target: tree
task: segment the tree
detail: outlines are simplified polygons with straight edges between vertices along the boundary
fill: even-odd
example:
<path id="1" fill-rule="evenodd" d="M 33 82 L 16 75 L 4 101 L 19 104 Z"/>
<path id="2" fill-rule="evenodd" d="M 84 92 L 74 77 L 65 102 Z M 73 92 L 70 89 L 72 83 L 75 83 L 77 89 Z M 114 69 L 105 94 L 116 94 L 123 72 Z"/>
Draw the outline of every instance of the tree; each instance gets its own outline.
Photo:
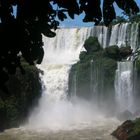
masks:
<path id="1" fill-rule="evenodd" d="M 8 79 L 8 74 L 14 74 L 16 71 L 16 69 L 18 66 L 23 74 L 24 72 L 21 65 L 21 55 L 29 64 L 33 65 L 36 63 L 40 64 L 43 58 L 44 52 L 42 47 L 43 45 L 42 38 L 42 34 L 49 37 L 54 37 L 56 33 L 52 30 L 56 30 L 59 25 L 59 22 L 67 18 L 68 16 L 73 19 L 75 14 L 79 15 L 85 11 L 85 18 L 82 20 L 85 22 L 94 22 L 97 26 L 103 18 L 105 25 L 108 26 L 112 20 L 116 17 L 115 11 L 113 5 L 114 2 L 116 2 L 118 6 L 122 9 L 127 13 L 135 14 L 139 12 L 139 9 L 134 0 L 104 0 L 103 4 L 103 8 L 100 8 L 100 0 L 39 0 L 41 1 L 35 0 L 0 0 L 0 43 L 1 47 L 0 54 L 0 88 L 6 92 L 6 88 L 4 84 Z M 13 15 L 13 6 L 17 6 L 17 12 L 16 19 Z"/>
<path id="2" fill-rule="evenodd" d="M 117 16 L 115 20 L 112 21 L 112 25 L 124 23 L 128 22 L 128 20 L 123 16 Z"/>

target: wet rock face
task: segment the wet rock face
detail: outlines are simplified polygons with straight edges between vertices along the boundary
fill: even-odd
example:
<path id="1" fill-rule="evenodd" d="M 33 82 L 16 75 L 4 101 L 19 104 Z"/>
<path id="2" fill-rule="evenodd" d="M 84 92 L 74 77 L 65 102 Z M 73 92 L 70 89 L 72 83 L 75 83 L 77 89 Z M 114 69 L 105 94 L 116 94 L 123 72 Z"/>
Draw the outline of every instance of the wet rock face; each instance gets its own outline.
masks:
<path id="1" fill-rule="evenodd" d="M 128 120 L 126 121 L 115 130 L 112 134 L 114 136 L 119 140 L 128 140 L 130 132 L 132 132 L 134 125 L 134 123 L 130 120 Z"/>
<path id="2" fill-rule="evenodd" d="M 131 55 L 132 54 L 132 50 L 130 46 L 126 46 L 128 47 L 123 47 L 119 48 L 121 58 L 125 58 Z"/>
<path id="3" fill-rule="evenodd" d="M 136 118 L 135 120 L 128 120 L 121 124 L 121 125 L 111 134 L 119 140 L 140 140 L 140 118 Z"/>

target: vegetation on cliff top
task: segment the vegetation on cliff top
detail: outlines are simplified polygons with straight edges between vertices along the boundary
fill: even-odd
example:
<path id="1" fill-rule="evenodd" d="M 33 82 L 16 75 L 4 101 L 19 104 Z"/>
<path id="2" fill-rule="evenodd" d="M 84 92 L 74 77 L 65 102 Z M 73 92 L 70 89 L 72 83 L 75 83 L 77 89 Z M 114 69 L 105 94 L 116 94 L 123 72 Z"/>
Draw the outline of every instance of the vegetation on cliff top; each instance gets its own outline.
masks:
<path id="1" fill-rule="evenodd" d="M 102 47 L 99 42 L 97 37 L 90 36 L 85 42 L 84 45 L 85 51 L 81 52 L 79 57 L 80 59 L 77 63 L 72 66 L 69 77 L 69 94 L 70 96 L 74 94 L 79 97 L 90 100 L 95 100 L 95 102 L 100 102 L 104 100 L 104 101 L 108 102 L 108 106 L 110 106 L 111 102 L 115 107 L 115 92 L 114 85 L 115 75 L 117 67 L 117 61 L 126 60 L 126 58 L 132 54 L 132 50 L 130 46 L 125 46 L 125 45 L 120 48 L 116 45 L 109 46 L 104 49 Z"/>
<path id="2" fill-rule="evenodd" d="M 73 93 L 77 95 L 77 96 L 85 99 L 91 100 L 94 98 L 98 103 L 98 101 L 103 99 L 109 101 L 109 98 L 110 97 L 114 95 L 112 94 L 114 89 L 113 84 L 114 79 L 115 71 L 117 67 L 117 61 L 107 56 L 106 52 L 101 46 L 97 38 L 95 37 L 90 37 L 85 41 L 84 46 L 86 50 L 86 51 L 81 52 L 79 57 L 80 59 L 80 61 L 73 65 L 69 76 L 69 95 L 73 94 Z M 112 100 L 110 100 L 110 101 L 114 101 Z M 76 92 L 75 90 L 76 87 Z M 100 96 L 100 100 L 99 98 Z"/>

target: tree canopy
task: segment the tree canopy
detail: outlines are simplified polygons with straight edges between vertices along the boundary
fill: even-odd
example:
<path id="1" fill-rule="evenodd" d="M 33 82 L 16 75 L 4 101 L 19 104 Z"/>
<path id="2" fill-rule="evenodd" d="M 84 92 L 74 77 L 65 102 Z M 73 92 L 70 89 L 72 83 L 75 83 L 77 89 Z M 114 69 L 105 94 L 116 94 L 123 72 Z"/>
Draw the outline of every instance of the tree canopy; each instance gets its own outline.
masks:
<path id="1" fill-rule="evenodd" d="M 114 1 L 125 13 L 134 15 L 139 12 L 139 8 L 134 0 L 103 0 L 103 7 L 101 7 L 101 0 L 39 0 L 41 1 L 35 0 L 0 0 L 0 43 L 1 47 L 0 54 L 0 88 L 6 92 L 6 89 L 4 84 L 8 79 L 8 74 L 14 74 L 16 71 L 16 69 L 18 66 L 23 74 L 24 72 L 21 65 L 21 55 L 29 64 L 34 65 L 35 63 L 40 64 L 43 58 L 44 52 L 42 47 L 43 45 L 42 38 L 42 34 L 48 37 L 54 37 L 55 33 L 54 31 L 59 27 L 59 23 L 69 17 L 73 19 L 75 15 L 80 15 L 81 13 L 85 13 L 85 18 L 84 16 L 83 22 L 94 22 L 97 26 L 102 20 L 107 27 L 116 17 L 115 9 L 113 5 Z M 16 17 L 13 14 L 13 6 L 17 6 Z"/>

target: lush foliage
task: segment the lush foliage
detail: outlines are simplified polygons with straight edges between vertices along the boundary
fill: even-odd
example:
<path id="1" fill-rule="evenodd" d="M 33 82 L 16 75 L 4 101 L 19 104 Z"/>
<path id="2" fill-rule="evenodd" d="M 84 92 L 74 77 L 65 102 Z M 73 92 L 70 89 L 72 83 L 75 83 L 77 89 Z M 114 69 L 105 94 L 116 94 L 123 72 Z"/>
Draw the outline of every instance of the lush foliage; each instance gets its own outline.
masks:
<path id="1" fill-rule="evenodd" d="M 112 103 L 115 108 L 115 100 L 114 102 L 115 97 L 114 93 L 115 93 L 114 85 L 115 79 L 115 75 L 117 67 L 117 62 L 119 61 L 126 60 L 128 56 L 132 55 L 132 51 L 131 47 L 123 45 L 120 49 L 117 45 L 109 46 L 104 49 L 101 46 L 97 38 L 98 37 L 90 37 L 84 42 L 85 51 L 81 52 L 79 57 L 80 61 L 73 65 L 69 76 L 69 95 L 71 95 L 75 94 L 79 97 L 90 100 L 90 99 L 93 100 L 94 98 L 95 102 L 97 102 L 103 104 L 103 109 L 105 106 L 103 102 L 103 100 L 107 103 L 106 106 L 107 107 Z"/>
<path id="2" fill-rule="evenodd" d="M 112 134 L 114 136 L 118 139 L 121 140 L 139 140 L 140 138 L 140 118 L 136 118 L 136 119 L 132 121 L 133 120 L 128 120 L 121 124 Z"/>
<path id="3" fill-rule="evenodd" d="M 105 49 L 105 55 L 109 57 L 118 61 L 120 61 L 124 59 L 128 59 L 126 58 L 132 55 L 132 51 L 131 47 L 126 45 L 127 46 L 121 46 L 120 49 L 117 45 L 114 45 L 110 46 L 106 48 Z"/>
<path id="4" fill-rule="evenodd" d="M 136 118 L 133 122 L 133 124 L 134 124 L 130 133 L 128 137 L 128 140 L 139 140 L 140 138 L 140 118 Z"/>
<path id="5" fill-rule="evenodd" d="M 1 46 L 0 57 L 0 88 L 6 92 L 6 87 L 5 89 L 4 83 L 9 79 L 8 74 L 13 74 L 16 72 L 16 68 L 19 67 L 22 73 L 24 72 L 21 66 L 20 55 L 22 55 L 27 62 L 32 65 L 36 63 L 40 64 L 43 58 L 44 52 L 42 47 L 43 45 L 42 38 L 42 34 L 49 37 L 54 37 L 55 33 L 51 30 L 55 30 L 59 26 L 59 22 L 67 18 L 68 16 L 73 19 L 76 13 L 78 15 L 84 12 L 85 16 L 83 20 L 85 22 L 93 22 L 97 25 L 103 18 L 105 25 L 109 25 L 110 22 L 116 17 L 114 8 L 113 3 L 116 2 L 118 6 L 122 9 L 127 13 L 135 14 L 140 11 L 134 0 L 104 0 L 103 7 L 101 11 L 100 4 L 100 0 L 69 0 L 70 1 L 62 0 L 44 0 L 40 1 L 30 0 L 0 0 L 0 36 L 1 40 L 0 42 Z M 17 6 L 16 17 L 13 14 L 13 6 Z M 101 14 L 103 9 L 103 15 Z"/>
<path id="6" fill-rule="evenodd" d="M 6 84 L 7 87 L 9 91 L 9 93 L 8 95 L 1 91 L 0 92 L 0 131 L 1 131 L 7 128 L 13 127 L 17 127 L 17 126 L 25 121 L 28 114 L 30 110 L 36 104 L 41 94 L 41 86 L 38 69 L 33 66 L 29 66 L 28 64 L 24 62 L 24 64 L 22 61 L 23 68 L 25 69 L 26 73 L 23 75 L 21 74 L 19 70 L 18 69 L 15 75 L 10 75 L 9 80 Z"/>
<path id="7" fill-rule="evenodd" d="M 90 36 L 85 42 L 84 45 L 85 50 L 86 48 L 87 53 L 90 53 L 94 51 L 95 53 L 95 51 L 99 51 L 101 48 L 100 43 L 99 45 L 98 39 L 99 38 L 95 37 Z"/>
<path id="8" fill-rule="evenodd" d="M 114 83 L 115 73 L 117 66 L 117 61 L 114 59 L 109 57 L 105 50 L 102 48 L 96 37 L 89 37 L 85 42 L 85 49 L 88 51 L 85 51 L 81 52 L 80 57 L 80 61 L 74 65 L 72 67 L 69 77 L 69 94 L 70 96 L 74 94 L 75 94 L 79 97 L 90 100 L 94 100 L 101 103 L 100 100 L 104 100 L 109 103 L 113 102 L 114 96 L 112 93 L 114 93 Z"/>

